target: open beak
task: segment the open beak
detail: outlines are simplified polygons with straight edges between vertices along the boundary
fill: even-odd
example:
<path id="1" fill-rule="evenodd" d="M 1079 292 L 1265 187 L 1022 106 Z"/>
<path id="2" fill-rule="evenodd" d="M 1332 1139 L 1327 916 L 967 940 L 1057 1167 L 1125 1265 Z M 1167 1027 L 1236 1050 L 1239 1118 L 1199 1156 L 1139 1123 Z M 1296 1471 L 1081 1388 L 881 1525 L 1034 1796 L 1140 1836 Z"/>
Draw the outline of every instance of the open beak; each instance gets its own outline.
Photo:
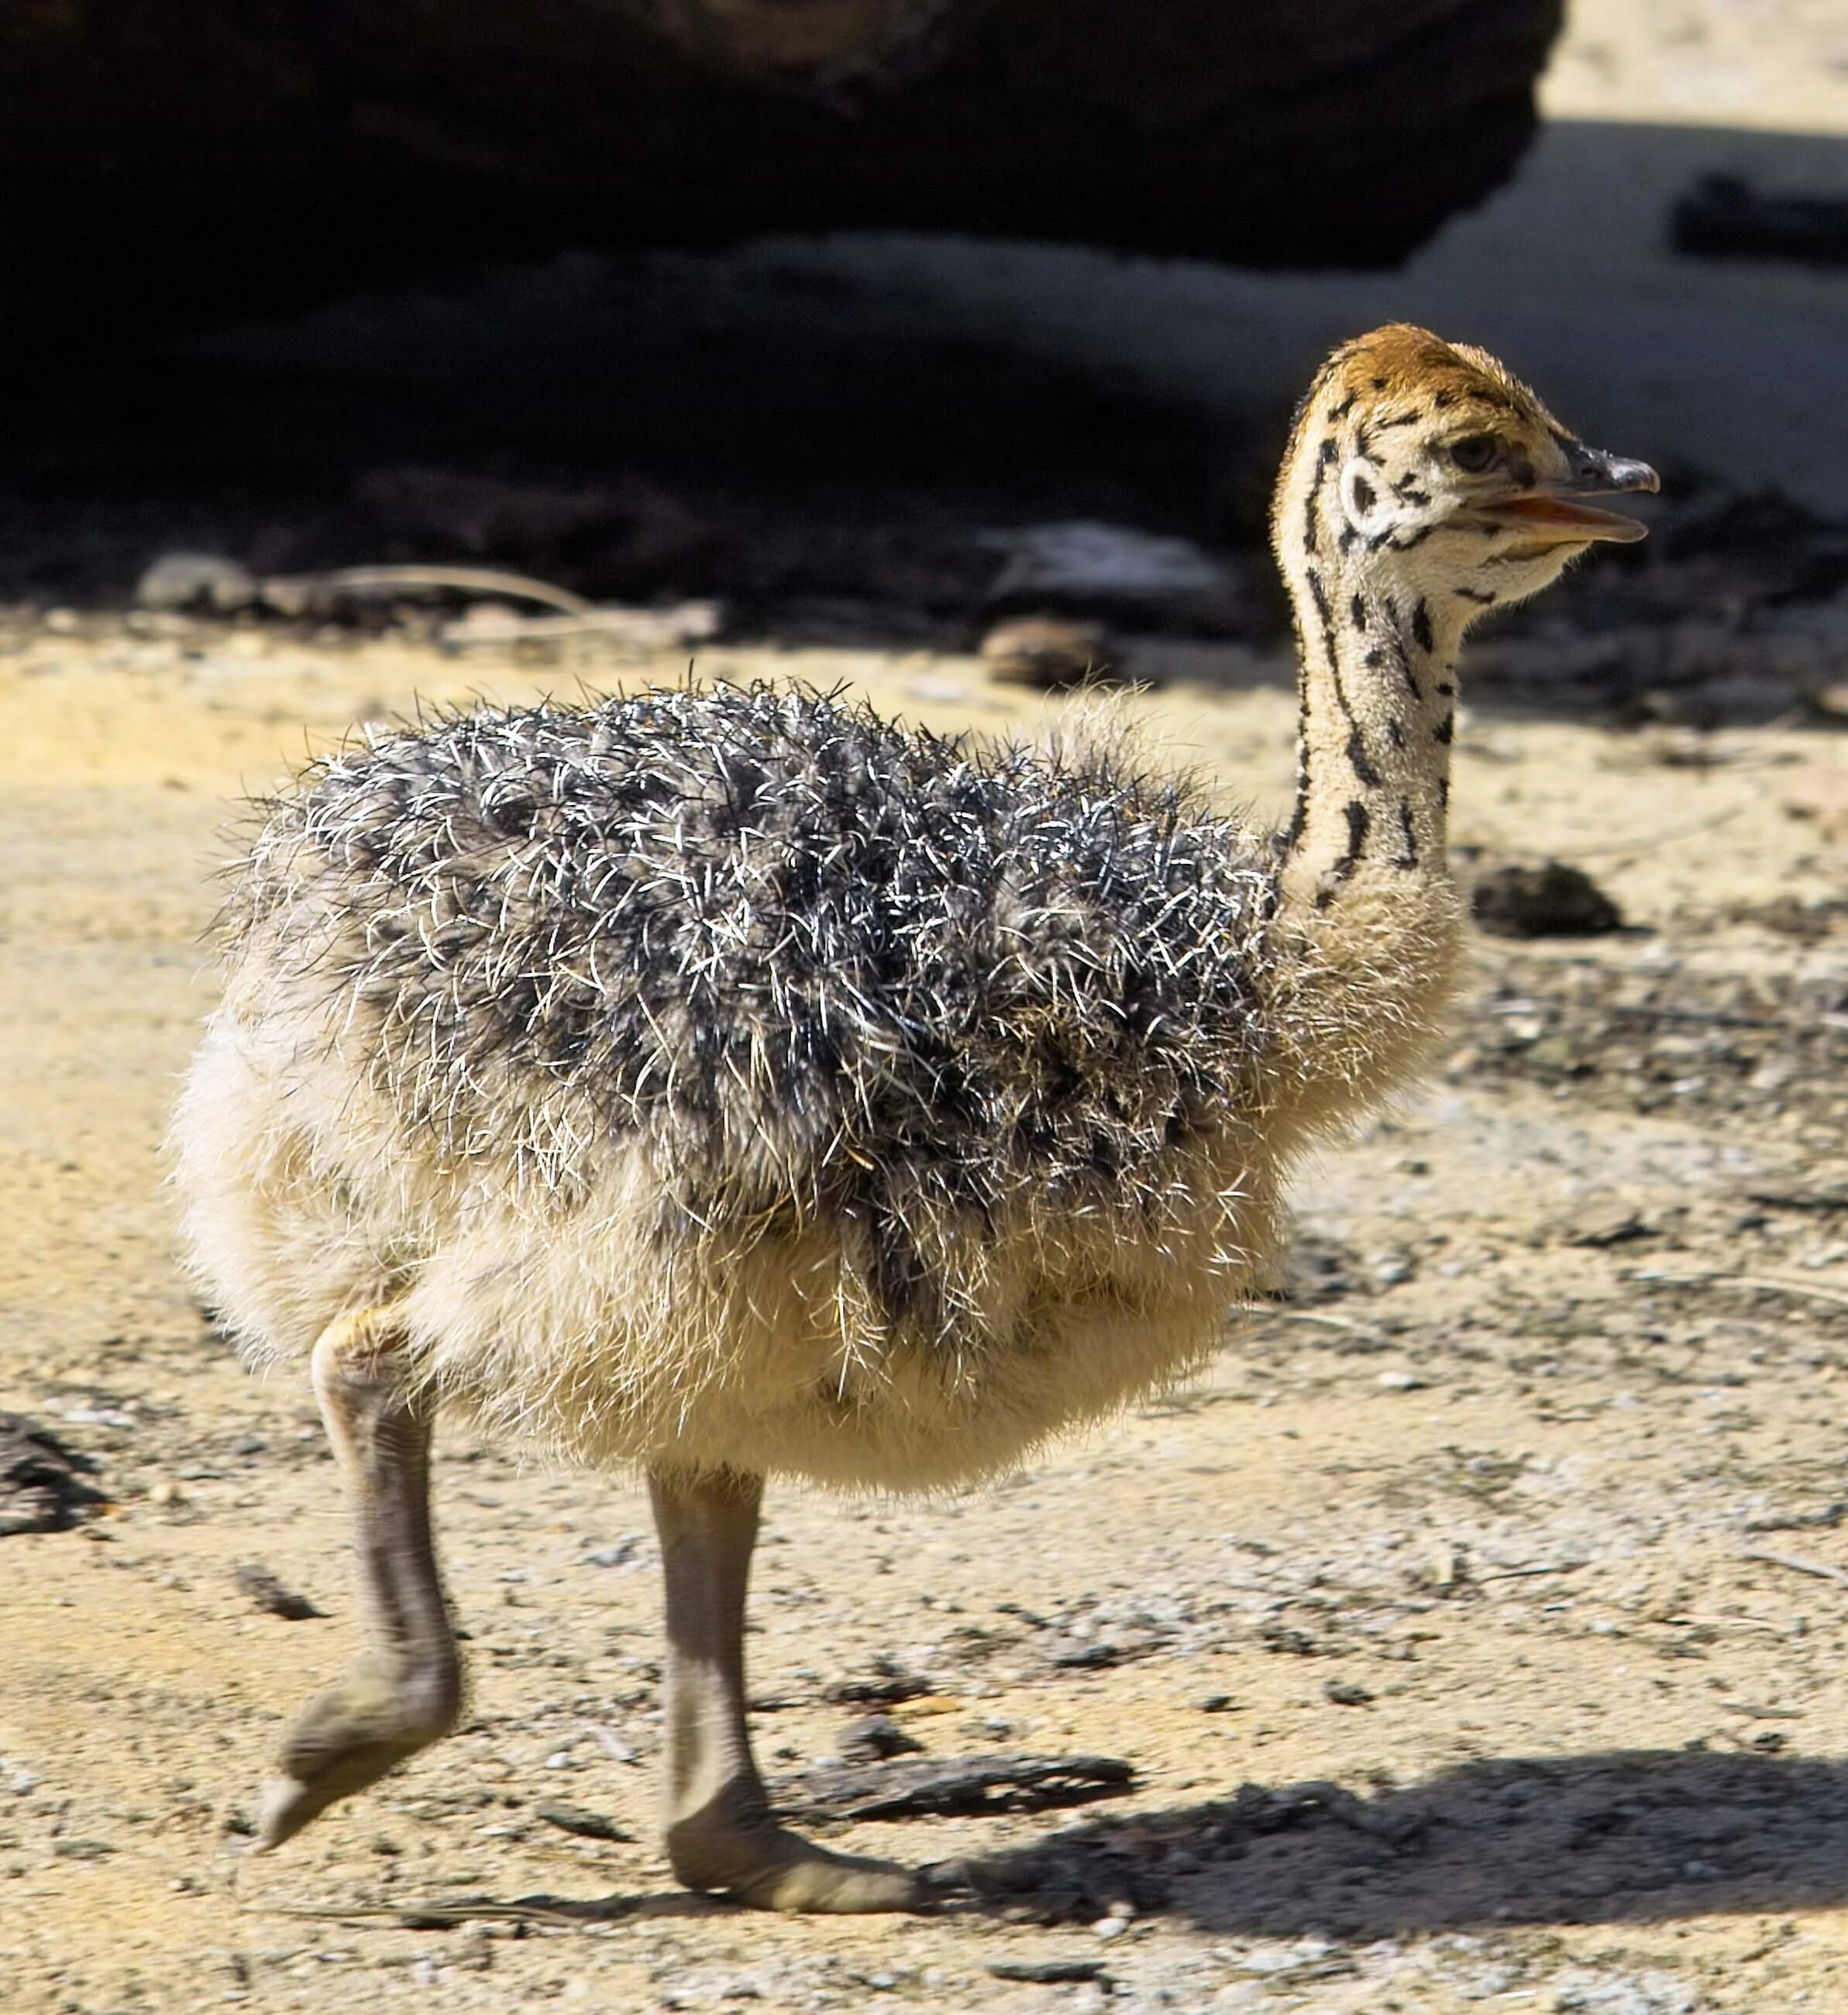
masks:
<path id="1" fill-rule="evenodd" d="M 1524 495 L 1482 509 L 1481 514 L 1519 531 L 1525 542 L 1541 544 L 1587 543 L 1591 541 L 1633 542 L 1647 537 L 1647 527 L 1636 519 L 1579 501 L 1585 495 L 1659 491 L 1661 485 L 1656 471 L 1644 462 L 1615 457 L 1573 441 L 1567 447 L 1570 473 L 1562 483 L 1544 486 Z"/>

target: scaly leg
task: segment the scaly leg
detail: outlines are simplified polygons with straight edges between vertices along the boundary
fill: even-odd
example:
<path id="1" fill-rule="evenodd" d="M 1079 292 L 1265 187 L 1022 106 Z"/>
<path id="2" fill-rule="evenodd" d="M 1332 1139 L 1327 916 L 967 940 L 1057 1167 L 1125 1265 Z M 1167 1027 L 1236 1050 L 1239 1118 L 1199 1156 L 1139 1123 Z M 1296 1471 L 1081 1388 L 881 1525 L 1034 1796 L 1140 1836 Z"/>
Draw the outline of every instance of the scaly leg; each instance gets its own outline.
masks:
<path id="1" fill-rule="evenodd" d="M 314 1385 L 329 1435 L 344 1472 L 354 1518 L 358 1579 L 365 1647 L 340 1680 L 311 1701 L 285 1739 L 280 1772 L 265 1791 L 256 1852 L 268 1851 L 293 1836 L 333 1802 L 365 1787 L 451 1728 L 461 1707 L 459 1662 L 433 1544 L 427 1498 L 432 1418 L 427 1404 L 406 1394 L 397 1359 L 404 1339 L 392 1309 L 373 1309 L 336 1321 L 319 1338 L 311 1357 Z"/>
<path id="2" fill-rule="evenodd" d="M 649 1483 L 665 1570 L 668 1655 L 665 1681 L 667 1850 L 674 1874 L 690 1889 L 726 1892 L 759 1907 L 792 1911 L 869 1912 L 914 1909 L 925 1898 L 922 1887 L 909 1872 L 893 1864 L 832 1854 L 775 1824 L 751 1754 L 746 1719 L 743 1632 L 746 1582 L 759 1521 L 761 1478 L 653 1473 Z"/>

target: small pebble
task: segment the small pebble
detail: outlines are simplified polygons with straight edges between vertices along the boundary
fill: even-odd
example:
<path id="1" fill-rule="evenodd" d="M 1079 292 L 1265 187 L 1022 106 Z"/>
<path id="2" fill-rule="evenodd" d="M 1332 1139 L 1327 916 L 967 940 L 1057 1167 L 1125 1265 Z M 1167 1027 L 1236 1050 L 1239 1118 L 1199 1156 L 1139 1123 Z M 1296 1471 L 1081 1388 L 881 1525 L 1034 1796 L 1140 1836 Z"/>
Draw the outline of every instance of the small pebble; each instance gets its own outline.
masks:
<path id="1" fill-rule="evenodd" d="M 131 1431 L 138 1424 L 133 1417 L 118 1409 L 76 1406 L 65 1409 L 63 1417 L 67 1424 L 76 1425 L 99 1425 Z"/>
<path id="2" fill-rule="evenodd" d="M 577 1837 L 606 1842 L 627 1842 L 635 1837 L 607 1816 L 556 1804 L 547 1804 L 534 1807 L 535 1816 L 555 1827 Z"/>
<path id="3" fill-rule="evenodd" d="M 991 1962 L 986 1969 L 992 1977 L 1005 1981 L 1052 1984 L 1098 1981 L 1103 1974 L 1103 1962 L 1098 1960 L 1003 1960 Z"/>
<path id="4" fill-rule="evenodd" d="M 1579 1208 L 1566 1230 L 1565 1242 L 1570 1245 L 1585 1248 L 1603 1248 L 1649 1236 L 1650 1229 L 1636 1206 L 1616 1198 L 1590 1199 Z"/>
<path id="5" fill-rule="evenodd" d="M 137 587 L 136 598 L 143 608 L 175 610 L 201 605 L 225 613 L 249 607 L 257 599 L 258 583 L 248 569 L 223 555 L 175 550 L 158 556 L 144 572 Z"/>
<path id="6" fill-rule="evenodd" d="M 233 1578 L 237 1588 L 264 1611 L 286 1621 L 295 1622 L 318 1618 L 323 1614 L 306 1597 L 286 1587 L 271 1571 L 257 1563 L 241 1563 L 234 1571 Z"/>
<path id="7" fill-rule="evenodd" d="M 1108 670 L 1110 660 L 1107 635 L 1098 624 L 1051 617 L 1028 617 L 1004 622 L 991 630 L 982 643 L 980 654 L 990 676 L 998 681 L 1053 690 L 1098 677 Z"/>

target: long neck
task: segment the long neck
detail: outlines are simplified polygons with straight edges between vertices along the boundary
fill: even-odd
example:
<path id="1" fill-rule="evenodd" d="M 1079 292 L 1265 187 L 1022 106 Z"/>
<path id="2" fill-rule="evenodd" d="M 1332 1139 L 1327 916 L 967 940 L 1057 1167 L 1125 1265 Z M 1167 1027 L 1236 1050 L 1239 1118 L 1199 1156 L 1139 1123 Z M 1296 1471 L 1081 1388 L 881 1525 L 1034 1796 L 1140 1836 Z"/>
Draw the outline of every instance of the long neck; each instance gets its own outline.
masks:
<path id="1" fill-rule="evenodd" d="M 1301 666 L 1297 799 L 1287 842 L 1281 884 L 1285 901 L 1328 907 L 1357 877 L 1445 878 L 1447 814 L 1461 621 L 1415 592 L 1401 590 L 1326 551 L 1303 555 L 1289 570 L 1296 604 Z"/>
<path id="2" fill-rule="evenodd" d="M 1298 802 L 1279 863 L 1271 961 L 1276 1132 L 1304 1139 L 1339 1125 L 1404 1083 L 1440 1040 L 1461 973 L 1465 906 L 1448 871 L 1445 837 L 1457 663 L 1465 620 L 1391 578 L 1376 556 L 1318 536 L 1313 508 L 1300 524 L 1278 526 L 1280 557 L 1296 602 L 1301 654 Z"/>

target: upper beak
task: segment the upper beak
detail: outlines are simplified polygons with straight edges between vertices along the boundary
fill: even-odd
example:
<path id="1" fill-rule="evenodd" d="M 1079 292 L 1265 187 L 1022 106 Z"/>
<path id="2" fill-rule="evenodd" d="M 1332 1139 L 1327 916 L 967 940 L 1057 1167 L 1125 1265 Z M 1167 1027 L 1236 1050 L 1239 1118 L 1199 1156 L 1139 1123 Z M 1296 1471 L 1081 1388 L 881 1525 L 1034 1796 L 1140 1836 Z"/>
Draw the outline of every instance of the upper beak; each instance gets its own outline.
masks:
<path id="1" fill-rule="evenodd" d="M 1633 519 L 1578 502 L 1582 495 L 1659 491 L 1661 480 L 1653 468 L 1640 461 L 1616 457 L 1575 440 L 1567 444 L 1569 475 L 1563 483 L 1543 486 L 1526 494 L 1490 508 L 1490 514 L 1518 526 L 1526 539 L 1537 543 L 1633 542 L 1647 537 L 1647 526 Z"/>
<path id="2" fill-rule="evenodd" d="M 1617 457 L 1575 440 L 1568 444 L 1566 451 L 1572 486 L 1577 491 L 1591 493 L 1659 492 L 1661 481 L 1655 469 L 1641 461 Z"/>

